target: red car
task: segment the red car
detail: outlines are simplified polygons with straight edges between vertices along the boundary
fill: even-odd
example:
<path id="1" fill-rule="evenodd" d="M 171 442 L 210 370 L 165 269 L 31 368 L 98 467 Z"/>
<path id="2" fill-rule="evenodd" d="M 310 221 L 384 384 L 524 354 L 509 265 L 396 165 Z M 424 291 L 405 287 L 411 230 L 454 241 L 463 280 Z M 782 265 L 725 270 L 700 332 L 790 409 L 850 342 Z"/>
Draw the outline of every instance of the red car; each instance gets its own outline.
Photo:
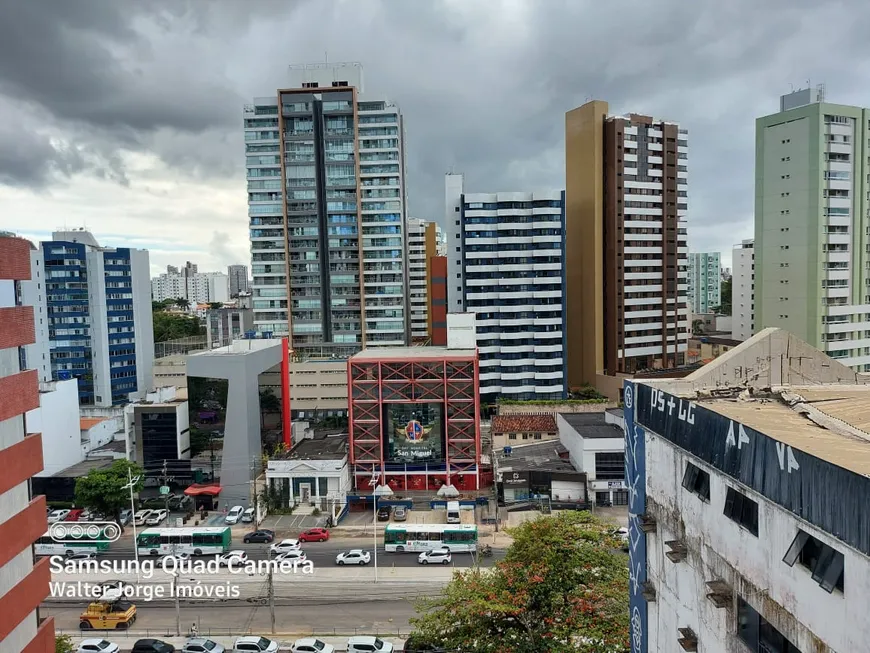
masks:
<path id="1" fill-rule="evenodd" d="M 328 540 L 330 535 L 328 530 L 324 528 L 312 528 L 300 533 L 298 538 L 300 542 L 322 542 Z"/>

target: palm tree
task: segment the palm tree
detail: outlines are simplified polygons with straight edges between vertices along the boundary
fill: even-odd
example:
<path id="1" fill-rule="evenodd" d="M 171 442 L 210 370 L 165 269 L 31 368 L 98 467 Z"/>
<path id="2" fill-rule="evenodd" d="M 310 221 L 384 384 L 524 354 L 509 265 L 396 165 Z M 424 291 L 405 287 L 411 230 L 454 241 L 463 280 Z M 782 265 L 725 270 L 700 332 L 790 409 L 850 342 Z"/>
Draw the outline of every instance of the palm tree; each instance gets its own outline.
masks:
<path id="1" fill-rule="evenodd" d="M 190 304 L 189 300 L 185 298 L 177 298 L 174 303 L 177 307 L 186 310 L 189 308 Z"/>

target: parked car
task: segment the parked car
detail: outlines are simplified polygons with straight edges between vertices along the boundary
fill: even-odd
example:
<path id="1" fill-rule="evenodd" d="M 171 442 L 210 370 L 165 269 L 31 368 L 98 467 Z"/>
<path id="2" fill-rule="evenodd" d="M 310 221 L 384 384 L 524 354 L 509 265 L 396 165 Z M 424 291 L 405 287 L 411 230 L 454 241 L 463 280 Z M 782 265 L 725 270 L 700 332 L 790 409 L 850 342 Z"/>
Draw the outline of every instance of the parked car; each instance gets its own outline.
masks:
<path id="1" fill-rule="evenodd" d="M 107 600 L 111 600 L 122 597 L 125 592 L 125 588 L 129 585 L 127 582 L 120 580 L 109 580 L 101 582 L 99 585 L 101 594 L 101 597 Z"/>
<path id="2" fill-rule="evenodd" d="M 176 648 L 172 645 L 157 639 L 141 639 L 136 641 L 130 653 L 175 653 Z"/>
<path id="3" fill-rule="evenodd" d="M 392 513 L 392 508 L 389 506 L 383 506 L 377 510 L 377 521 L 389 521 Z"/>
<path id="4" fill-rule="evenodd" d="M 64 520 L 69 514 L 71 510 L 65 509 L 57 509 L 50 511 L 47 517 L 48 524 L 59 522 Z"/>
<path id="5" fill-rule="evenodd" d="M 168 511 L 164 509 L 159 509 L 151 512 L 151 513 L 147 518 L 145 522 L 147 526 L 156 526 L 162 523 L 168 516 Z"/>
<path id="6" fill-rule="evenodd" d="M 384 641 L 377 637 L 371 636 L 354 636 L 349 638 L 346 649 L 348 653 L 372 653 L 376 652 L 383 653 L 393 653 L 394 649 L 392 644 Z"/>
<path id="7" fill-rule="evenodd" d="M 225 518 L 225 523 L 231 525 L 237 524 L 240 520 L 245 508 L 241 506 L 234 506 L 228 513 Z"/>
<path id="8" fill-rule="evenodd" d="M 135 512 L 134 525 L 137 526 L 144 526 L 146 521 L 153 511 L 149 509 L 145 509 L 143 510 L 139 510 Z"/>
<path id="9" fill-rule="evenodd" d="M 181 653 L 225 653 L 225 647 L 207 638 L 192 637 L 187 641 L 181 650 Z"/>
<path id="10" fill-rule="evenodd" d="M 219 566 L 228 566 L 233 559 L 236 565 L 243 564 L 248 561 L 247 552 L 240 550 L 235 550 L 223 554 L 217 557 Z"/>
<path id="11" fill-rule="evenodd" d="M 418 636 L 412 635 L 405 641 L 403 648 L 403 653 L 446 653 L 447 649 L 430 643 Z"/>
<path id="12" fill-rule="evenodd" d="M 452 560 L 452 558 L 450 550 L 446 548 L 440 548 L 422 552 L 418 557 L 418 563 L 425 565 L 432 564 L 449 564 Z"/>
<path id="13" fill-rule="evenodd" d="M 299 535 L 299 542 L 312 542 L 314 541 L 321 542 L 328 540 L 330 536 L 329 531 L 325 528 L 316 527 L 318 528 L 311 528 L 304 531 Z"/>
<path id="14" fill-rule="evenodd" d="M 97 555 L 95 552 L 78 552 L 66 556 L 64 559 L 64 567 L 68 562 L 74 563 L 77 567 L 81 567 L 86 562 L 96 559 Z"/>
<path id="15" fill-rule="evenodd" d="M 74 522 L 85 519 L 83 516 L 85 512 L 85 509 L 73 509 L 68 512 L 67 516 L 61 521 Z"/>
<path id="16" fill-rule="evenodd" d="M 90 638 L 81 641 L 77 650 L 80 653 L 119 653 L 120 650 L 118 645 L 110 642 L 108 640 L 97 638 Z"/>
<path id="17" fill-rule="evenodd" d="M 162 565 L 166 563 L 173 564 L 172 562 L 174 559 L 174 564 L 184 561 L 188 561 L 192 559 L 192 554 L 185 552 L 178 552 L 166 555 L 162 557 L 159 564 Z M 174 569 L 171 565 L 168 569 Z"/>
<path id="18" fill-rule="evenodd" d="M 371 560 L 371 554 L 367 551 L 359 549 L 355 549 L 339 553 L 336 557 L 335 561 L 337 565 L 367 565 Z"/>
<path id="19" fill-rule="evenodd" d="M 407 509 L 403 506 L 397 506 L 394 511 L 393 515 L 394 521 L 406 521 L 407 517 Z"/>
<path id="20" fill-rule="evenodd" d="M 301 550 L 290 550 L 280 553 L 275 556 L 274 560 L 279 561 L 300 562 L 304 562 L 307 558 L 305 553 Z"/>
<path id="21" fill-rule="evenodd" d="M 254 508 L 250 507 L 243 512 L 241 519 L 241 523 L 252 523 L 255 517 L 255 513 Z"/>
<path id="22" fill-rule="evenodd" d="M 279 542 L 271 544 L 270 549 L 271 553 L 279 553 L 292 550 L 301 550 L 301 545 L 298 539 L 284 539 Z"/>
<path id="23" fill-rule="evenodd" d="M 265 637 L 255 636 L 246 636 L 236 639 L 233 649 L 234 653 L 274 653 L 278 651 L 278 643 Z"/>
<path id="24" fill-rule="evenodd" d="M 125 526 L 129 524 L 132 518 L 132 511 L 129 509 L 125 509 L 120 512 L 119 516 L 119 520 L 121 525 Z"/>
<path id="25" fill-rule="evenodd" d="M 258 530 L 245 534 L 243 541 L 245 543 L 271 543 L 274 538 L 274 533 L 266 530 Z"/>
<path id="26" fill-rule="evenodd" d="M 291 653 L 334 653 L 335 650 L 333 646 L 318 639 L 314 638 L 297 639 L 290 649 Z"/>

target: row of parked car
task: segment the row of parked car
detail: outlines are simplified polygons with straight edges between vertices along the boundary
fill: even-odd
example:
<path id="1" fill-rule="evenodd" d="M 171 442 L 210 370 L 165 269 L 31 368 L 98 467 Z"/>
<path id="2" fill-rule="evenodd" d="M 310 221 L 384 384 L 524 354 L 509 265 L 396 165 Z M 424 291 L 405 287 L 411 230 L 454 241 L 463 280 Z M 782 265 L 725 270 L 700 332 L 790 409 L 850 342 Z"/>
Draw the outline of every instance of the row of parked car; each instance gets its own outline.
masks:
<path id="1" fill-rule="evenodd" d="M 183 647 L 179 650 L 172 645 L 161 640 L 148 638 L 137 640 L 130 653 L 207 653 L 277 653 L 279 646 L 278 642 L 262 636 L 246 636 L 237 638 L 231 650 L 208 638 L 194 636 L 189 638 Z M 392 653 L 396 650 L 392 644 L 374 636 L 350 636 L 345 650 L 351 653 Z M 334 653 L 335 649 L 332 645 L 315 638 L 303 638 L 295 641 L 290 647 L 291 653 Z M 84 639 L 79 646 L 78 653 L 121 653 L 118 645 L 103 639 Z"/>

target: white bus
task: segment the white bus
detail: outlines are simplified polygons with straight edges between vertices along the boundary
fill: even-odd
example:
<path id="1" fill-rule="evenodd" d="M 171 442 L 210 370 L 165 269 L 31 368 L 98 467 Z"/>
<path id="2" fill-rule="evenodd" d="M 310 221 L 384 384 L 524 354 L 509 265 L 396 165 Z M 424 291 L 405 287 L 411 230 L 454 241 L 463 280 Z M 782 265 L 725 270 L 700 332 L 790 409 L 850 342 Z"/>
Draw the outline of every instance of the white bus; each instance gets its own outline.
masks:
<path id="1" fill-rule="evenodd" d="M 385 550 L 393 552 L 417 552 L 446 547 L 453 552 L 469 552 L 477 550 L 478 536 L 476 525 L 429 524 L 404 524 L 390 523 L 385 530 Z"/>
<path id="2" fill-rule="evenodd" d="M 229 550 L 231 542 L 231 527 L 196 527 L 174 528 L 148 528 L 137 535 L 137 547 L 139 555 L 162 555 L 178 553 L 188 553 L 192 555 L 204 555 L 225 553 Z"/>
<path id="3" fill-rule="evenodd" d="M 53 539 L 48 532 L 34 542 L 34 553 L 38 556 L 65 555 L 71 555 L 75 553 L 87 552 L 99 554 L 105 551 L 109 548 L 109 542 L 102 533 L 98 538 L 89 538 L 85 536 L 74 541 L 70 538 L 67 538 L 71 541 L 58 542 Z"/>

